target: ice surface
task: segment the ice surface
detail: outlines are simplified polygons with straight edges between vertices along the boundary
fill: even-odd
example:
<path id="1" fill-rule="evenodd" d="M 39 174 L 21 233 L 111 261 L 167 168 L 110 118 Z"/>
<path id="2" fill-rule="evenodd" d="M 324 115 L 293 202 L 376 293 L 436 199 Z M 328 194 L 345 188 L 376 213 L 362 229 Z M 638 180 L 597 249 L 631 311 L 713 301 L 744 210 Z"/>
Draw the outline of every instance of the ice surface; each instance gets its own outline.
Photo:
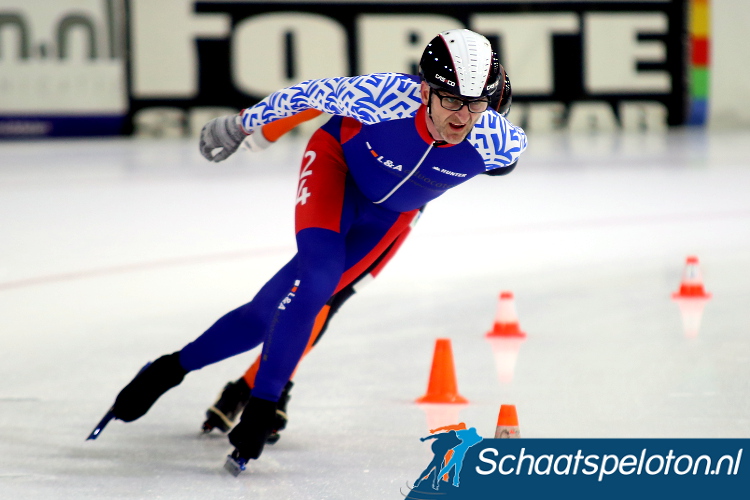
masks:
<path id="1" fill-rule="evenodd" d="M 431 458 L 428 445 L 417 440 L 428 433 L 428 413 L 412 402 L 425 392 L 435 337 L 451 337 L 460 393 L 471 401 L 458 415 L 486 437 L 492 437 L 500 404 L 516 404 L 523 437 L 748 437 L 750 406 L 750 132 L 675 131 L 667 135 L 534 136 L 516 171 L 506 177 L 477 177 L 430 204 L 403 249 L 380 276 L 342 309 L 321 343 L 299 369 L 289 409 L 291 420 L 280 441 L 236 479 L 222 469 L 230 447 L 223 435 L 200 436 L 204 412 L 227 381 L 239 377 L 256 353 L 245 354 L 189 375 L 182 385 L 166 394 L 145 417 L 133 423 L 112 422 L 96 441 L 84 441 L 121 389 L 146 361 L 181 348 L 227 311 L 243 303 L 294 253 L 293 207 L 302 142 L 289 137 L 263 153 L 240 152 L 222 164 L 203 161 L 195 141 L 89 140 L 0 143 L 0 499 L 372 499 L 397 498 Z M 513 291 L 521 327 L 529 335 L 519 348 L 511 381 L 499 379 L 491 345 L 483 337 L 494 321 L 498 292 Z M 699 255 L 707 291 L 712 292 L 696 339 L 684 336 L 678 307 L 672 300 L 687 255 Z"/>

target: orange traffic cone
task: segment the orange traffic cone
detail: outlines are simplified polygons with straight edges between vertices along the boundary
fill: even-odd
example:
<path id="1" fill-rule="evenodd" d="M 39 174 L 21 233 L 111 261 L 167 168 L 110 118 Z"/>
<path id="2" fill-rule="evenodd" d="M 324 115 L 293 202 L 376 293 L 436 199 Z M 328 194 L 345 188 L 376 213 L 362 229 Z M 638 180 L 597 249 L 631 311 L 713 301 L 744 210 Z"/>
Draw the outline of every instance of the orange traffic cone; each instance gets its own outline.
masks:
<path id="1" fill-rule="evenodd" d="M 520 328 L 515 306 L 513 293 L 509 291 L 503 291 L 500 295 L 493 329 L 486 334 L 487 337 L 513 337 L 526 338 L 526 333 L 521 331 Z"/>
<path id="2" fill-rule="evenodd" d="M 686 264 L 683 273 L 680 289 L 672 295 L 673 299 L 682 298 L 703 298 L 707 299 L 711 297 L 710 293 L 705 292 L 698 258 L 695 256 L 689 256 L 686 260 Z"/>
<path id="3" fill-rule="evenodd" d="M 495 438 L 520 438 L 520 432 L 517 413 L 515 405 L 501 405 L 498 417 Z"/>
<path id="4" fill-rule="evenodd" d="M 427 392 L 424 396 L 416 400 L 417 403 L 462 404 L 468 403 L 468 400 L 458 394 L 456 378 L 451 345 L 451 340 L 447 338 L 440 338 L 436 340 L 431 372 Z"/>
<path id="5" fill-rule="evenodd" d="M 690 256 L 686 259 L 686 263 L 679 290 L 672 294 L 672 300 L 676 302 L 680 310 L 685 337 L 692 338 L 697 337 L 699 331 L 705 304 L 711 299 L 711 294 L 705 291 L 697 257 Z"/>

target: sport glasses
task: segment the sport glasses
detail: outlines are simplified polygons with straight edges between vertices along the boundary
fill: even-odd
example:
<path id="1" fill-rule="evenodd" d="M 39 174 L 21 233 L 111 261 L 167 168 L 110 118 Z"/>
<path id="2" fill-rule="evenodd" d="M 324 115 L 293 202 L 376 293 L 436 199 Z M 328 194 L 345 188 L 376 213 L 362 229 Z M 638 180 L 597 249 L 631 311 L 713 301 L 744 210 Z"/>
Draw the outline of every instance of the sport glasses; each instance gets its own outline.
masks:
<path id="1" fill-rule="evenodd" d="M 473 100 L 469 100 L 451 95 L 446 95 L 442 94 L 436 90 L 432 89 L 435 94 L 440 100 L 441 106 L 445 109 L 451 111 L 460 111 L 465 105 L 471 113 L 481 113 L 488 109 L 489 104 L 489 100 L 485 99 Z"/>

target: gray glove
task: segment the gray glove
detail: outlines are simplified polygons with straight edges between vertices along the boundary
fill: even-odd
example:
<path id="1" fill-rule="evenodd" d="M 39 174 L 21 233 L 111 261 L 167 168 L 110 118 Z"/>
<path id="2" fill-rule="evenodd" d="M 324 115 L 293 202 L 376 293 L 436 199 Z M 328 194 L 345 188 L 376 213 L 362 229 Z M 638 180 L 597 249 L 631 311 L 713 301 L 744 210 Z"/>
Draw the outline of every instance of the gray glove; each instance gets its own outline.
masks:
<path id="1" fill-rule="evenodd" d="M 239 115 L 228 115 L 211 120 L 203 127 L 200 137 L 200 151 L 203 156 L 210 161 L 217 162 L 224 160 L 236 151 L 246 136 L 241 125 L 241 120 Z"/>

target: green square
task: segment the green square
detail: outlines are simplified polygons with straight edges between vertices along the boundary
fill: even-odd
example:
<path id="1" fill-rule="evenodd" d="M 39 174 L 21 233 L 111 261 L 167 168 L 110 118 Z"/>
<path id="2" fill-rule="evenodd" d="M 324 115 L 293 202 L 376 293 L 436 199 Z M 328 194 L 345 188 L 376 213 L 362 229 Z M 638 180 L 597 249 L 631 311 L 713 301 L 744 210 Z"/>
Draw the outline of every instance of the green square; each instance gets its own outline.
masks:
<path id="1" fill-rule="evenodd" d="M 709 96 L 709 70 L 705 68 L 691 68 L 691 97 L 706 98 Z"/>

